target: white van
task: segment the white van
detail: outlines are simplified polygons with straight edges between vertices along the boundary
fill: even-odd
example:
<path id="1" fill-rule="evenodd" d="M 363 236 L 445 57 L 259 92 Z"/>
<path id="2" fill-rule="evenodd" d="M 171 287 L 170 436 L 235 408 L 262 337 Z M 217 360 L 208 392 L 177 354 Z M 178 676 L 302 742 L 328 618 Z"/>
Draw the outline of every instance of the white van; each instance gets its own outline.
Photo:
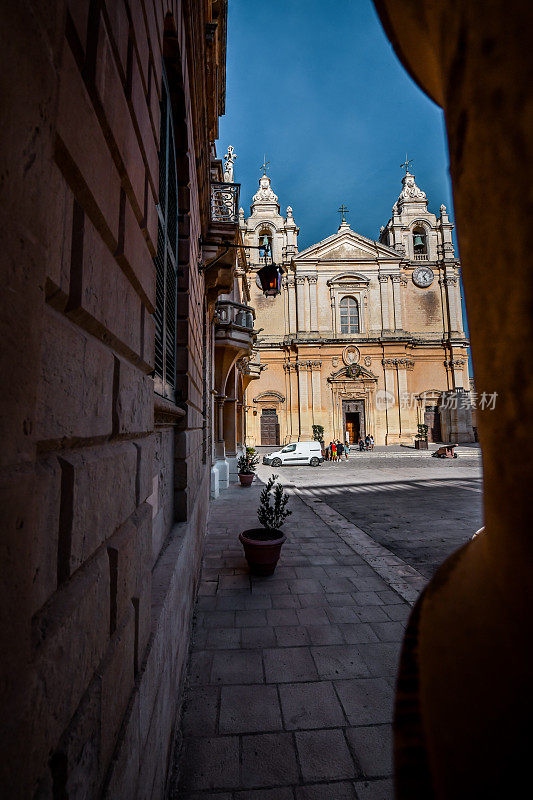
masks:
<path id="1" fill-rule="evenodd" d="M 320 443 L 316 441 L 306 441 L 288 444 L 281 450 L 268 454 L 263 457 L 263 464 L 270 465 L 274 467 L 278 467 L 284 465 L 305 465 L 318 466 L 324 459 Z"/>

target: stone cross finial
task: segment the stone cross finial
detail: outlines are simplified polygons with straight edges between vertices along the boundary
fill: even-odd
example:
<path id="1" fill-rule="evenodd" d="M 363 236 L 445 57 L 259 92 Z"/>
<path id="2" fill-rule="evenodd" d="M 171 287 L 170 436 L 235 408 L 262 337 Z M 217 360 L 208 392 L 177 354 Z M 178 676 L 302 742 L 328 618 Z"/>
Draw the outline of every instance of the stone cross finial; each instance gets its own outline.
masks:
<path id="1" fill-rule="evenodd" d="M 345 223 L 346 222 L 345 213 L 350 211 L 349 210 L 343 203 L 338 209 L 338 213 L 340 213 L 341 217 L 341 224 Z"/>
<path id="2" fill-rule="evenodd" d="M 409 174 L 409 169 L 414 160 L 408 160 L 407 157 L 407 152 L 406 154 L 405 161 L 400 166 L 400 168 L 405 168 L 405 174 Z"/>
<path id="3" fill-rule="evenodd" d="M 263 163 L 260 167 L 263 171 L 263 175 L 266 175 L 268 165 L 270 164 L 270 161 L 267 162 L 266 159 L 266 155 L 265 153 Z"/>

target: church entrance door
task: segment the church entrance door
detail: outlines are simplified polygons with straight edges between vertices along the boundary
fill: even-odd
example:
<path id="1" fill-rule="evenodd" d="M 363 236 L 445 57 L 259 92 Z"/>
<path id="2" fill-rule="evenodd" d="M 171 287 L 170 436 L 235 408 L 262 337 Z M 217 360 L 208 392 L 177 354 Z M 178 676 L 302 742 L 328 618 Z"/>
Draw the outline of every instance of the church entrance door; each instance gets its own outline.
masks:
<path id="1" fill-rule="evenodd" d="M 357 444 L 359 439 L 360 431 L 360 414 L 357 412 L 347 412 L 346 415 L 346 431 L 349 436 L 349 444 Z"/>
<path id="2" fill-rule="evenodd" d="M 342 404 L 343 418 L 344 436 L 346 441 L 346 433 L 349 432 L 350 444 L 356 444 L 360 436 L 364 438 L 365 434 L 365 405 L 364 400 L 360 400 L 352 401 L 343 399 Z"/>
<path id="3" fill-rule="evenodd" d="M 442 440 L 440 420 L 440 415 L 437 406 L 425 406 L 424 415 L 424 424 L 428 426 L 428 442 L 441 442 Z"/>
<path id="4" fill-rule="evenodd" d="M 262 411 L 260 424 L 261 430 L 261 445 L 271 446 L 280 445 L 280 429 L 276 409 L 264 409 Z"/>

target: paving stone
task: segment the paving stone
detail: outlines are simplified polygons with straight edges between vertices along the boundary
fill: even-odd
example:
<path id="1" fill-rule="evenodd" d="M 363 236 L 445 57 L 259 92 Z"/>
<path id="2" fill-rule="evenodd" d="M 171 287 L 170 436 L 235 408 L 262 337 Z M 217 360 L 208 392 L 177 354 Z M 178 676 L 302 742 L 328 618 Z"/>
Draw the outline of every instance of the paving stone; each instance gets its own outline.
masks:
<path id="1" fill-rule="evenodd" d="M 211 673 L 211 683 L 217 684 L 251 684 L 264 682 L 261 658 L 261 652 L 251 650 L 244 650 L 214 651 Z"/>
<path id="2" fill-rule="evenodd" d="M 346 731 L 347 738 L 359 762 L 364 773 L 368 777 L 389 777 L 393 770 L 393 734 L 391 725 L 378 725 L 369 727 L 356 727 Z"/>
<path id="3" fill-rule="evenodd" d="M 365 643 L 358 646 L 362 657 L 367 665 L 370 672 L 373 676 L 396 676 L 400 655 L 400 642 L 389 643 L 381 642 L 377 643 Z"/>
<path id="4" fill-rule="evenodd" d="M 274 789 L 262 789 L 237 792 L 233 795 L 235 800 L 294 800 L 293 787 L 277 787 Z"/>
<path id="5" fill-rule="evenodd" d="M 288 608 L 300 608 L 300 603 L 298 595 L 271 595 L 272 608 L 277 608 L 281 609 Z"/>
<path id="6" fill-rule="evenodd" d="M 326 625 L 311 625 L 307 626 L 307 631 L 312 645 L 318 645 L 343 644 L 345 641 L 339 627 L 332 624 Z"/>
<path id="7" fill-rule="evenodd" d="M 347 578 L 343 577 L 335 577 L 331 578 L 321 579 L 320 582 L 324 590 L 328 593 L 334 594 L 345 593 L 349 593 L 353 591 L 354 584 Z"/>
<path id="8" fill-rule="evenodd" d="M 207 649 L 213 648 L 222 649 L 235 649 L 240 647 L 240 629 L 236 628 L 221 628 L 217 629 L 211 629 L 207 631 L 207 637 L 205 645 Z"/>
<path id="9" fill-rule="evenodd" d="M 288 733 L 279 733 L 275 734 L 263 734 L 242 737 L 242 787 L 284 786 L 298 782 L 299 774 L 292 735 Z"/>
<path id="10" fill-rule="evenodd" d="M 312 682 L 280 685 L 279 691 L 284 722 L 286 730 L 295 730 L 336 727 L 345 725 L 345 717 L 332 684 L 328 682 Z"/>
<path id="11" fill-rule="evenodd" d="M 394 800 L 394 789 L 392 780 L 379 780 L 375 781 L 356 782 L 355 786 L 358 800 Z"/>
<path id="12" fill-rule="evenodd" d="M 383 602 L 376 592 L 370 591 L 358 591 L 352 594 L 355 603 L 362 606 L 373 605 L 379 605 L 383 604 Z"/>
<path id="13" fill-rule="evenodd" d="M 195 792 L 191 793 L 188 792 L 184 794 L 180 794 L 180 800 L 233 800 L 233 793 L 221 792 L 203 792 L 199 793 Z"/>
<path id="14" fill-rule="evenodd" d="M 208 612 L 202 612 L 201 620 L 199 615 L 198 619 L 204 627 L 213 628 L 225 627 L 228 628 L 234 626 L 235 622 L 235 613 L 232 611 L 206 611 Z"/>
<path id="15" fill-rule="evenodd" d="M 379 641 L 378 637 L 369 623 L 344 623 L 339 625 L 339 628 L 343 636 L 346 643 L 351 644 L 358 644 Z M 381 624 L 390 624 L 388 623 L 378 623 Z"/>
<path id="16" fill-rule="evenodd" d="M 400 622 L 394 622 L 375 622 L 370 625 L 380 640 L 384 642 L 402 642 L 405 631 L 404 625 Z"/>
<path id="17" fill-rule="evenodd" d="M 388 621 L 390 619 L 381 606 L 369 606 L 365 607 L 357 607 L 357 615 L 360 622 Z"/>
<path id="18" fill-rule="evenodd" d="M 357 800 L 354 785 L 347 782 L 336 782 L 334 783 L 328 782 L 311 785 L 296 788 L 295 792 L 296 800 Z"/>
<path id="19" fill-rule="evenodd" d="M 294 594 L 307 594 L 322 593 L 322 588 L 320 582 L 316 579 L 295 579 L 288 582 L 290 592 Z"/>
<path id="20" fill-rule="evenodd" d="M 219 695 L 220 689 L 216 686 L 202 686 L 200 687 L 191 687 L 188 689 L 185 697 L 182 718 L 182 728 L 184 736 L 208 736 L 216 733 L 217 714 Z"/>
<path id="21" fill-rule="evenodd" d="M 199 651 L 191 654 L 189 663 L 188 680 L 193 685 L 209 684 L 213 657 L 213 651 Z"/>
<path id="22" fill-rule="evenodd" d="M 237 611 L 235 614 L 235 625 L 238 627 L 256 627 L 267 624 L 266 610 L 248 610 L 246 611 Z"/>
<path id="23" fill-rule="evenodd" d="M 319 579 L 327 577 L 327 574 L 323 567 L 319 566 L 314 566 L 311 565 L 307 566 L 295 567 L 295 577 L 307 579 L 312 578 L 317 578 Z"/>
<path id="24" fill-rule="evenodd" d="M 330 606 L 353 606 L 353 599 L 351 594 L 345 593 L 332 593 L 327 595 L 327 601 Z"/>
<path id="25" fill-rule="evenodd" d="M 305 646 L 311 644 L 307 631 L 305 627 L 299 626 L 284 626 L 280 627 L 275 627 L 275 633 L 278 647 L 286 647 Z"/>
<path id="26" fill-rule="evenodd" d="M 293 626 L 298 625 L 298 617 L 296 612 L 294 609 L 287 608 L 283 609 L 271 609 L 266 611 L 267 623 L 273 626 L 281 626 L 286 625 Z"/>
<path id="27" fill-rule="evenodd" d="M 270 578 L 263 578 L 252 582 L 252 594 L 261 595 L 265 594 L 269 595 L 273 594 L 277 595 L 290 593 L 289 586 L 287 581 L 277 580 Z"/>
<path id="28" fill-rule="evenodd" d="M 361 621 L 355 608 L 351 606 L 334 606 L 327 608 L 326 612 L 329 619 L 334 623 L 357 623 Z"/>
<path id="29" fill-rule="evenodd" d="M 267 683 L 285 683 L 295 681 L 302 681 L 315 680 L 319 677 L 309 648 L 301 647 L 286 648 L 264 649 L 263 656 Z"/>
<path id="30" fill-rule="evenodd" d="M 389 589 L 387 589 L 382 591 L 378 591 L 378 594 L 385 604 L 397 604 L 403 602 L 402 598 L 395 592 Z"/>
<path id="31" fill-rule="evenodd" d="M 342 731 L 338 729 L 297 732 L 295 736 L 296 744 L 304 781 L 350 778 L 355 775 L 355 768 Z"/>
<path id="32" fill-rule="evenodd" d="M 307 625 L 305 626 L 314 625 L 314 626 L 321 625 L 327 625 L 330 621 L 324 609 L 322 608 L 314 608 L 309 608 L 297 609 L 297 617 L 300 625 Z"/>
<path id="33" fill-rule="evenodd" d="M 328 605 L 327 595 L 321 591 L 320 593 L 316 593 L 306 594 L 297 595 L 299 602 L 300 607 L 304 608 L 308 608 L 325 607 Z"/>
<path id="34" fill-rule="evenodd" d="M 221 690 L 219 725 L 220 734 L 236 733 L 254 733 L 278 730 L 282 730 L 282 723 L 278 695 L 276 687 L 262 684 L 250 686 L 223 686 Z"/>
<path id="35" fill-rule="evenodd" d="M 345 713 L 351 725 L 357 726 L 364 725 L 389 723 L 392 721 L 394 692 L 387 680 L 380 678 L 368 678 L 366 679 L 358 679 L 335 681 L 335 687 Z"/>
<path id="36" fill-rule="evenodd" d="M 398 621 L 403 621 L 407 622 L 409 616 L 411 611 L 410 607 L 404 604 L 399 605 L 387 605 L 383 606 L 383 609 L 391 620 Z"/>
<path id="37" fill-rule="evenodd" d="M 238 788 L 240 779 L 239 760 L 239 740 L 237 736 L 225 737 L 218 736 L 206 738 L 188 738 L 185 742 L 185 752 L 183 760 L 182 782 L 184 789 L 226 789 Z"/>
<path id="38" fill-rule="evenodd" d="M 347 645 L 337 645 L 318 647 L 312 647 L 311 651 L 320 678 L 325 679 L 335 679 L 357 677 L 365 677 L 371 674 L 359 651 L 359 646 Z"/>
<path id="39" fill-rule="evenodd" d="M 273 627 L 263 626 L 261 627 L 250 627 L 241 629 L 241 644 L 242 648 L 260 649 L 272 647 L 276 647 L 277 641 Z"/>

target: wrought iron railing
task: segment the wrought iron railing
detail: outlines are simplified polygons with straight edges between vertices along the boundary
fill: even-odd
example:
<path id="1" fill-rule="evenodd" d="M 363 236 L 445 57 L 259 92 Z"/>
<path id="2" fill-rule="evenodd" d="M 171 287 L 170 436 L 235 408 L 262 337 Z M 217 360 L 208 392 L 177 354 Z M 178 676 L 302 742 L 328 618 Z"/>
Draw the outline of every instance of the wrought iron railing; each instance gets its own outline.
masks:
<path id="1" fill-rule="evenodd" d="M 211 182 L 211 222 L 236 224 L 239 220 L 239 206 L 240 184 L 233 183 Z"/>

